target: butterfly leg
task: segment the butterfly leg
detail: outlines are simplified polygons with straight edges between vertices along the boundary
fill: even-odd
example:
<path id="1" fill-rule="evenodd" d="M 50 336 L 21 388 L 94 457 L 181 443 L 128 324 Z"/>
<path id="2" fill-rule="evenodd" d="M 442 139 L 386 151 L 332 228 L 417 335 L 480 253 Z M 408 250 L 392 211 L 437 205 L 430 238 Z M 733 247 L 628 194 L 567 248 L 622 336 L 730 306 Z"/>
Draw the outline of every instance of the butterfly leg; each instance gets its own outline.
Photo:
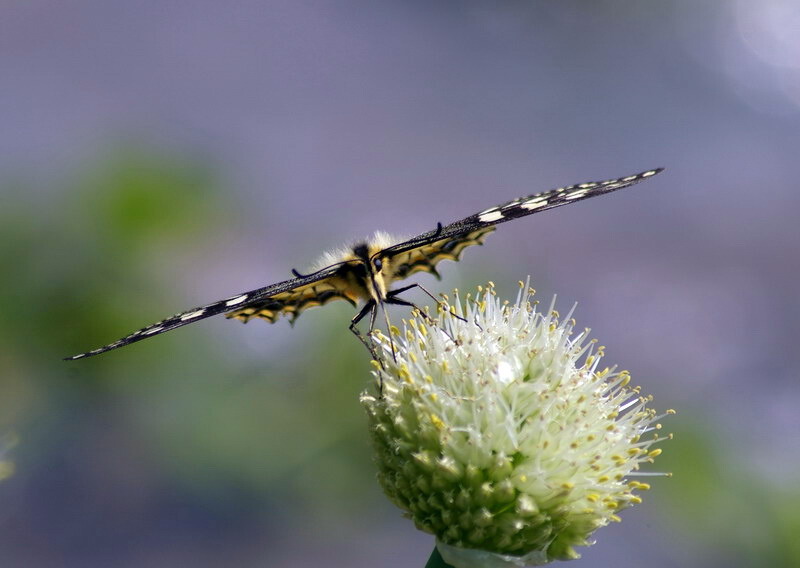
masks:
<path id="1" fill-rule="evenodd" d="M 358 330 L 357 325 L 369 312 L 370 316 L 369 333 L 374 329 L 378 307 L 374 301 L 370 300 L 351 321 L 349 328 L 350 330 L 368 350 L 373 360 L 377 361 L 381 368 L 384 369 L 383 360 L 378 356 L 371 338 L 366 338 Z M 380 375 L 378 392 L 382 397 L 383 387 L 383 377 Z"/>
<path id="2" fill-rule="evenodd" d="M 370 332 L 372 331 L 376 317 L 377 307 L 376 303 L 372 300 L 369 300 L 354 318 L 352 318 L 349 329 L 369 351 L 373 359 L 380 362 L 380 359 L 375 351 L 374 346 L 358 329 L 357 325 L 369 312 L 370 316 Z"/>
<path id="3" fill-rule="evenodd" d="M 410 307 L 417 310 L 429 323 L 435 325 L 435 321 L 429 315 L 416 305 L 408 301 L 397 298 L 397 294 L 404 292 L 413 288 L 419 288 L 437 303 L 443 309 L 445 304 L 438 299 L 429 291 L 421 285 L 417 284 L 413 284 L 388 292 L 386 303 L 396 305 L 402 305 Z M 460 316 L 450 309 L 449 313 L 456 318 L 467 323 L 468 320 Z M 459 342 L 445 330 L 440 328 L 455 344 Z"/>
<path id="4" fill-rule="evenodd" d="M 385 303 L 393 303 L 387 299 L 385 302 L 381 302 L 381 309 L 382 309 L 386 326 L 387 332 L 390 342 L 391 349 L 393 360 L 396 364 L 396 351 L 393 340 L 392 328 L 389 319 L 388 313 L 385 307 Z M 374 324 L 374 315 L 373 317 L 372 324 Z"/>
<path id="5" fill-rule="evenodd" d="M 386 299 L 386 304 L 407 306 L 417 310 L 432 326 L 437 327 L 435 321 L 418 306 L 411 302 L 394 297 Z M 440 327 L 438 328 L 455 343 L 458 344 L 458 341 L 446 330 Z M 460 319 L 464 319 L 458 316 Z"/>
<path id="6" fill-rule="evenodd" d="M 440 307 L 444 308 L 444 304 L 422 285 L 416 283 L 388 292 L 387 295 L 387 299 L 396 299 L 396 295 L 414 288 L 418 288 L 421 290 L 437 303 Z M 433 320 L 424 312 L 415 305 L 410 303 L 400 304 L 411 306 L 419 310 L 425 318 L 432 322 Z M 451 309 L 450 314 L 462 321 L 466 322 L 466 319 L 456 314 Z M 391 304 L 395 302 L 387 302 Z"/>

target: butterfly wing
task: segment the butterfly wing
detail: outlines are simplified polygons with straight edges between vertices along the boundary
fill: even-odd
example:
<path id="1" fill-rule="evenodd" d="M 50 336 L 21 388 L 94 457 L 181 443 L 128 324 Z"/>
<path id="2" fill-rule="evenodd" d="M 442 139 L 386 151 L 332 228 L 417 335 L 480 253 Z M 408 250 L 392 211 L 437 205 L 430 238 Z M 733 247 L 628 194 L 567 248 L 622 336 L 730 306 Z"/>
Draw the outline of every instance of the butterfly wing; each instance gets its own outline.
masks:
<path id="1" fill-rule="evenodd" d="M 392 268 L 389 280 L 399 280 L 422 270 L 437 275 L 435 265 L 443 259 L 457 260 L 465 247 L 478 244 L 500 223 L 631 186 L 660 172 L 661 168 L 629 176 L 597 182 L 589 182 L 551 190 L 521 198 L 488 209 L 435 230 L 378 251 L 374 256 L 389 260 Z M 97 349 L 66 358 L 72 360 L 89 357 L 139 341 L 218 314 L 227 313 L 229 317 L 246 321 L 253 317 L 260 317 L 274 323 L 281 315 L 288 315 L 293 321 L 305 309 L 341 298 L 353 303 L 365 293 L 354 284 L 353 271 L 358 262 L 349 260 L 331 265 L 309 275 L 301 276 L 180 313 L 132 333 L 115 342 Z"/>
<path id="2" fill-rule="evenodd" d="M 481 243 L 483 238 L 498 224 L 557 207 L 629 187 L 661 172 L 664 168 L 658 168 L 629 176 L 601 181 L 583 183 L 554 189 L 520 198 L 485 210 L 443 227 L 440 225 L 437 229 L 380 251 L 379 256 L 394 259 L 412 253 L 416 250 L 435 252 L 437 243 L 445 243 L 445 246 L 462 247 Z M 426 270 L 426 268 L 419 268 L 413 271 Z"/>
<path id="3" fill-rule="evenodd" d="M 245 323 L 253 317 L 259 317 L 273 323 L 283 315 L 288 316 L 292 324 L 302 312 L 311 307 L 324 305 L 334 300 L 340 299 L 345 300 L 354 305 L 359 297 L 348 283 L 346 276 L 348 263 L 343 263 L 337 272 L 324 278 L 296 286 L 282 292 L 274 294 L 248 302 L 240 308 L 226 314 L 227 318 L 237 319 Z"/>
<path id="4" fill-rule="evenodd" d="M 390 280 L 401 280 L 417 272 L 429 272 L 440 278 L 435 265 L 442 260 L 459 260 L 462 250 L 469 246 L 482 244 L 486 236 L 495 230 L 494 226 L 484 226 L 459 234 L 425 243 L 392 255 Z"/>
<path id="5" fill-rule="evenodd" d="M 247 320 L 247 316 L 242 313 L 254 307 L 273 306 L 274 317 L 268 319 L 274 322 L 282 312 L 296 316 L 298 312 L 310 306 L 326 303 L 335 298 L 329 294 L 331 286 L 322 284 L 329 280 L 335 282 L 344 262 L 328 267 L 309 275 L 280 282 L 272 285 L 247 292 L 203 306 L 191 309 L 155 323 L 134 332 L 112 343 L 91 351 L 65 358 L 65 360 L 74 360 L 89 357 L 131 344 L 215 315 L 231 312 L 230 317 Z M 314 290 L 320 290 L 315 305 Z M 291 298 L 299 298 L 303 301 L 292 303 Z"/>

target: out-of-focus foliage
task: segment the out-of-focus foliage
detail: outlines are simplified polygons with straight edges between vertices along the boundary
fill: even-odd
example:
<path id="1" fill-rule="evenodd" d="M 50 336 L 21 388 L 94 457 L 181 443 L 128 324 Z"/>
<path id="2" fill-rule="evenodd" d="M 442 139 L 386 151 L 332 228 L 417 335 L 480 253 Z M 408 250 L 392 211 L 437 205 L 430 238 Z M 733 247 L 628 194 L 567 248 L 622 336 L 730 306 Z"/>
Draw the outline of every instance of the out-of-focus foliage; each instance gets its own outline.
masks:
<path id="1" fill-rule="evenodd" d="M 0 256 L 5 283 L 0 289 L 0 393 L 0 428 L 21 431 L 18 464 L 21 496 L 13 517 L 30 522 L 45 510 L 49 518 L 42 527 L 75 524 L 75 505 L 92 512 L 80 515 L 80 526 L 127 524 L 131 514 L 141 526 L 133 538 L 148 541 L 156 536 L 143 528 L 175 507 L 163 504 L 176 499 L 203 509 L 205 518 L 218 519 L 285 509 L 291 518 L 311 509 L 315 524 L 345 508 L 362 507 L 377 494 L 357 395 L 368 378 L 368 358 L 347 330 L 341 312 L 319 317 L 309 335 L 279 324 L 298 341 L 306 341 L 313 356 L 256 365 L 257 353 L 251 361 L 235 360 L 217 348 L 204 325 L 171 338 L 170 334 L 76 364 L 62 361 L 61 357 L 111 340 L 143 324 L 183 308 L 180 283 L 164 282 L 157 260 L 183 249 L 206 246 L 220 220 L 221 197 L 212 172 L 200 162 L 151 152 L 123 150 L 63 184 L 69 191 L 47 191 L 46 198 L 64 202 L 42 204 L 45 195 L 22 187 L 4 189 L 4 206 L 0 212 Z M 44 483 L 60 494 L 56 500 L 36 488 Z M 103 536 L 111 549 L 123 545 L 114 535 Z"/>
<path id="2" fill-rule="evenodd" d="M 12 434 L 9 434 L 0 438 L 0 481 L 4 480 L 12 475 L 14 471 L 14 463 L 8 458 L 7 453 L 16 443 L 16 436 Z"/>
<path id="3" fill-rule="evenodd" d="M 679 416 L 671 422 L 680 424 L 670 448 L 659 465 L 675 474 L 669 481 L 658 482 L 658 490 L 651 495 L 669 523 L 674 523 L 681 537 L 691 541 L 698 555 L 734 566 L 800 566 L 800 543 L 796 537 L 800 528 L 800 488 L 777 480 L 788 472 L 777 472 L 774 482 L 760 474 L 753 464 L 743 464 L 733 449 L 714 439 L 719 434 L 688 415 L 681 420 Z"/>

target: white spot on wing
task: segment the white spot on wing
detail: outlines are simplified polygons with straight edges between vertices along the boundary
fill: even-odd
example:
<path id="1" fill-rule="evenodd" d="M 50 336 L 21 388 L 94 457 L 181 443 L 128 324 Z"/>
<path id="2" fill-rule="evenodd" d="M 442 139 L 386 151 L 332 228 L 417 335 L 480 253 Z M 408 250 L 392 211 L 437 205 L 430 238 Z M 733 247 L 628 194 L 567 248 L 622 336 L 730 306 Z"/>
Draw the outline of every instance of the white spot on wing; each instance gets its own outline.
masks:
<path id="1" fill-rule="evenodd" d="M 198 310 L 184 315 L 179 318 L 183 321 L 196 318 L 200 316 L 204 313 L 205 309 L 200 309 Z"/>
<path id="2" fill-rule="evenodd" d="M 499 211 L 490 211 L 479 215 L 479 221 L 486 223 L 493 222 L 503 218 L 503 214 Z"/>
<path id="3" fill-rule="evenodd" d="M 644 178 L 652 176 L 656 174 L 657 173 L 656 170 L 650 170 L 652 171 L 648 171 L 641 174 L 641 177 Z"/>
<path id="4" fill-rule="evenodd" d="M 233 306 L 238 304 L 241 303 L 246 300 L 248 296 L 247 294 L 243 294 L 243 295 L 233 298 L 229 299 L 225 304 L 227 306 Z"/>
<path id="5" fill-rule="evenodd" d="M 575 191 L 565 196 L 564 195 L 564 199 L 570 200 L 579 198 L 585 196 L 588 192 L 588 190 L 585 189 L 581 190 Z"/>
<path id="6" fill-rule="evenodd" d="M 548 203 L 548 199 L 536 198 L 537 199 L 532 199 L 525 202 L 521 204 L 521 208 L 525 209 L 530 210 L 536 209 L 544 206 Z"/>
<path id="7" fill-rule="evenodd" d="M 163 327 L 162 326 L 158 326 L 150 329 L 144 332 L 144 335 L 149 335 L 157 332 L 163 329 Z"/>

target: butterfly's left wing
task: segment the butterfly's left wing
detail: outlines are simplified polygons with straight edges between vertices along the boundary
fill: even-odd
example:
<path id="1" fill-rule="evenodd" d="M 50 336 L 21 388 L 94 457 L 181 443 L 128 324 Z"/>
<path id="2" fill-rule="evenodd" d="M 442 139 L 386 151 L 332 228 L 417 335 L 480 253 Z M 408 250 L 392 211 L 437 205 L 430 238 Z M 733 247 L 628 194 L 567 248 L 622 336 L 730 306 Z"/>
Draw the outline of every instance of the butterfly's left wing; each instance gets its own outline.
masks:
<path id="1" fill-rule="evenodd" d="M 260 309 L 264 306 L 275 306 L 277 302 L 285 304 L 285 298 L 301 297 L 304 301 L 299 309 L 304 309 L 316 301 L 318 305 L 334 299 L 326 290 L 325 282 L 338 282 L 342 269 L 347 263 L 342 262 L 322 269 L 311 274 L 280 282 L 186 311 L 160 321 L 138 330 L 115 342 L 96 349 L 64 359 L 73 360 L 89 357 L 128 345 L 212 316 L 228 312 L 230 317 L 235 317 L 246 320 L 248 318 L 239 315 L 250 309 Z M 282 312 L 296 315 L 297 311 L 293 311 L 294 306 L 289 303 L 289 309 L 275 309 L 274 318 L 266 317 L 273 323 Z M 314 290 L 319 290 L 319 297 L 314 298 Z"/>
<path id="2" fill-rule="evenodd" d="M 323 278 L 290 288 L 282 292 L 256 298 L 243 304 L 241 308 L 227 313 L 225 317 L 237 319 L 245 323 L 254 317 L 262 318 L 272 323 L 276 322 L 282 315 L 288 316 L 292 324 L 302 312 L 311 307 L 324 305 L 338 299 L 345 300 L 354 305 L 359 298 L 358 290 L 354 290 L 347 277 L 355 262 L 343 262 L 334 273 Z"/>
<path id="3" fill-rule="evenodd" d="M 460 252 L 467 246 L 481 244 L 486 235 L 494 230 L 495 226 L 501 223 L 631 186 L 661 172 L 663 167 L 628 176 L 601 181 L 584 183 L 558 188 L 524 197 L 485 210 L 445 226 L 440 226 L 436 229 L 382 250 L 376 255 L 382 258 L 389 258 L 399 269 L 394 278 L 399 279 L 419 271 L 435 272 L 435 263 L 444 258 L 457 259 Z"/>

